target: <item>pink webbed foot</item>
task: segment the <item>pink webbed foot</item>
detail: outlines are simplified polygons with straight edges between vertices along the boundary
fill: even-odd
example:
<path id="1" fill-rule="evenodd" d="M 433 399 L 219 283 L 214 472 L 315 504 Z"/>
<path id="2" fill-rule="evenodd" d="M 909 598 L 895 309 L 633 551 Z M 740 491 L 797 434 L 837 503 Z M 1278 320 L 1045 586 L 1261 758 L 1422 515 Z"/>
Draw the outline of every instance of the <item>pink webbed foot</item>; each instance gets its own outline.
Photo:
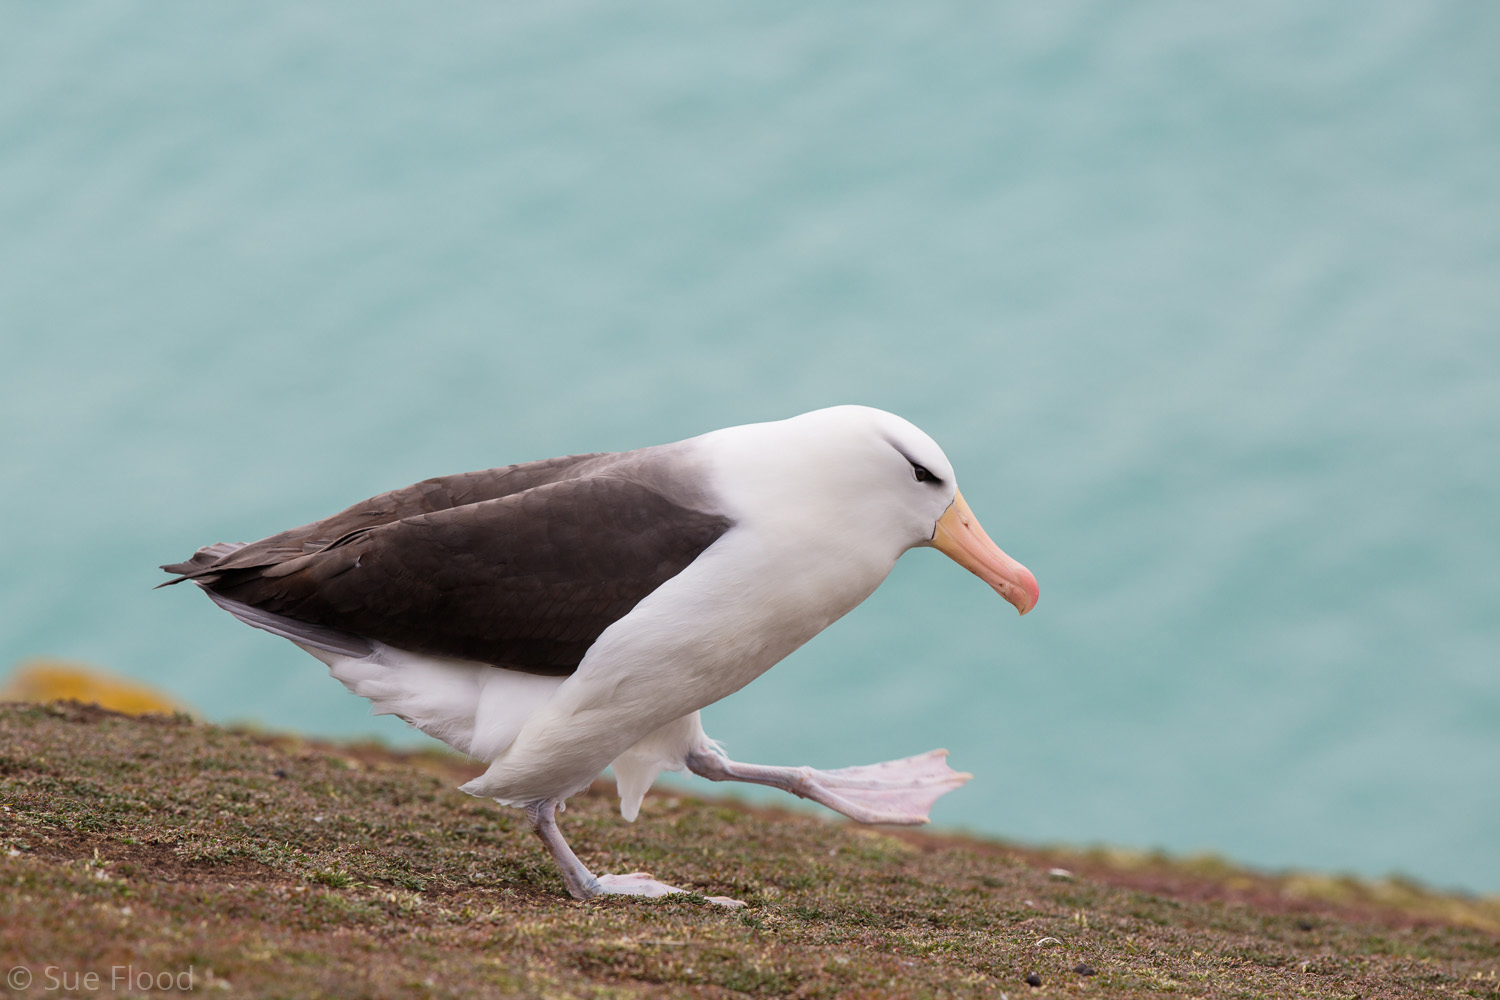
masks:
<path id="1" fill-rule="evenodd" d="M 524 807 L 534 831 L 552 855 L 570 895 L 577 900 L 588 900 L 604 894 L 616 894 L 647 897 L 657 897 L 687 891 L 655 880 L 648 872 L 638 872 L 620 875 L 593 875 L 567 844 L 556 824 L 555 815 L 559 800 L 540 800 Z M 745 906 L 743 902 L 722 896 L 709 896 L 709 901 L 722 906 L 733 908 Z"/>
<path id="2" fill-rule="evenodd" d="M 808 782 L 827 797 L 830 807 L 861 822 L 903 825 L 918 825 L 930 822 L 930 809 L 941 796 L 963 785 L 972 778 L 971 774 L 956 771 L 947 764 L 948 751 L 940 749 L 898 760 L 826 771 L 809 769 Z"/>
<path id="3" fill-rule="evenodd" d="M 946 762 L 947 751 L 941 749 L 894 761 L 824 771 L 806 767 L 777 767 L 738 763 L 706 747 L 689 756 L 687 763 L 692 772 L 715 781 L 733 780 L 769 785 L 815 801 L 857 821 L 872 824 L 917 825 L 930 822 L 930 809 L 939 797 L 971 780 L 972 775 L 952 770 Z"/>
<path id="4" fill-rule="evenodd" d="M 622 875 L 601 875 L 596 877 L 598 892 L 602 894 L 617 894 L 650 897 L 658 897 L 687 891 L 656 880 L 647 872 L 636 872 Z M 744 907 L 746 903 L 724 896 L 708 896 L 708 901 L 731 908 Z"/>

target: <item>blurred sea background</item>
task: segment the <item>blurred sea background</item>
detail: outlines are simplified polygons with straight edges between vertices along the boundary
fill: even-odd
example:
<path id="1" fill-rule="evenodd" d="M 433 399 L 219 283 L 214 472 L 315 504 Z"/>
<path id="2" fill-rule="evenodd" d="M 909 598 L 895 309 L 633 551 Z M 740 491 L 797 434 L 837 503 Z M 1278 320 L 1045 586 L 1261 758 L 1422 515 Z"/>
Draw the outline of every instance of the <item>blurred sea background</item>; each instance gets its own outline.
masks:
<path id="1" fill-rule="evenodd" d="M 165 687 L 214 720 L 409 744 L 426 740 L 357 700 L 287 642 L 241 626 L 187 587 L 153 593 L 158 566 L 215 540 L 251 540 L 428 476 L 574 452 L 631 448 L 848 401 L 902 413 L 942 443 L 989 534 L 1039 576 L 1042 602 L 1024 621 L 982 584 L 930 550 L 909 554 L 875 597 L 757 682 L 704 714 L 737 759 L 843 767 L 946 746 L 975 781 L 937 806 L 937 824 L 1029 841 L 1217 852 L 1251 864 L 1413 876 L 1445 887 L 1500 891 L 1500 24 L 1500 5 L 1468 2 L 1054 3 L 612 4 L 585 0 L 543 5 L 56 3 L 9 6 L 0 61 L 0 670 L 35 655 L 80 660 Z"/>

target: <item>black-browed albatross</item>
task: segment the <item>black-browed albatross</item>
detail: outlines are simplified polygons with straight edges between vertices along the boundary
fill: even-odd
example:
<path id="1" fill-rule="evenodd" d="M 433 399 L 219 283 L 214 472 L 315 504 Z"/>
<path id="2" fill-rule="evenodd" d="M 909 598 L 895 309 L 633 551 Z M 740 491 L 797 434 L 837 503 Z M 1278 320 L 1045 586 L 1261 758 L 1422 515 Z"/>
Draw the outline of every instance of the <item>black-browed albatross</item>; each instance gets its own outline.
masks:
<path id="1" fill-rule="evenodd" d="M 164 569 L 194 583 L 239 620 L 288 639 L 322 661 L 350 691 L 489 766 L 462 790 L 524 809 L 576 899 L 611 893 L 652 896 L 682 891 L 642 873 L 596 876 L 572 853 L 554 821 L 561 804 L 612 765 L 625 819 L 634 820 L 645 792 L 663 769 L 778 787 L 865 823 L 921 824 L 937 798 L 970 778 L 947 767 L 945 751 L 834 771 L 744 764 L 730 760 L 702 730 L 698 711 L 747 684 L 869 596 L 908 548 L 934 546 L 983 579 L 1025 615 L 1039 598 L 1034 575 L 991 542 L 957 490 L 950 462 L 929 436 L 893 413 L 840 405 L 779 421 L 726 428 L 680 442 L 619 453 L 578 455 L 432 479 L 366 500 L 325 519 L 251 543 L 218 543 Z"/>

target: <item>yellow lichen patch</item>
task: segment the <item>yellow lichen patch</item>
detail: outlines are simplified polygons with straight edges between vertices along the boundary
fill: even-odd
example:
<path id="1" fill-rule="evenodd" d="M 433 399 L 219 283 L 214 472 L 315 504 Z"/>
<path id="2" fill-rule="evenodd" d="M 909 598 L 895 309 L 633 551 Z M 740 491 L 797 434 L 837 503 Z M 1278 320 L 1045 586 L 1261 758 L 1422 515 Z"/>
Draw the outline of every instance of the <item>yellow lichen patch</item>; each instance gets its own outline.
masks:
<path id="1" fill-rule="evenodd" d="M 182 703 L 161 691 L 141 682 L 109 673 L 89 665 L 50 659 L 35 659 L 21 663 L 0 689 L 0 701 L 45 703 L 71 700 L 133 715 L 166 714 L 189 711 Z"/>

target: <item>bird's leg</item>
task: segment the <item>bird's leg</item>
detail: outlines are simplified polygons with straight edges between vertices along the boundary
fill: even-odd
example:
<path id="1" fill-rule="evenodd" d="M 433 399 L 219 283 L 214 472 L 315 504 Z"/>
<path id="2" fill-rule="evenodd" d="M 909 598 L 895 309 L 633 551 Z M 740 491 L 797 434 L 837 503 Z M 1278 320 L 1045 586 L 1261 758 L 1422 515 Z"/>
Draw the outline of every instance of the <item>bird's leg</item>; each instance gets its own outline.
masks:
<path id="1" fill-rule="evenodd" d="M 586 900 L 604 894 L 620 894 L 653 897 L 686 892 L 656 880 L 649 873 L 639 872 L 622 875 L 595 875 L 581 862 L 562 836 L 555 819 L 558 800 L 550 799 L 527 804 L 525 811 L 534 831 L 552 855 L 559 868 L 567 890 L 575 899 Z M 711 902 L 730 907 L 739 907 L 746 904 L 726 897 L 707 897 Z"/>
<path id="2" fill-rule="evenodd" d="M 822 804 L 858 822 L 876 824 L 916 825 L 929 822 L 929 811 L 935 801 L 943 794 L 965 784 L 973 775 L 954 771 L 946 763 L 947 751 L 942 749 L 899 760 L 827 771 L 804 767 L 779 767 L 740 763 L 730 760 L 715 748 L 704 744 L 687 756 L 686 765 L 694 773 L 714 781 L 739 781 L 773 786 Z"/>
<path id="3" fill-rule="evenodd" d="M 594 897 L 606 891 L 596 876 L 580 861 L 562 836 L 555 819 L 557 800 L 543 800 L 526 805 L 525 811 L 534 831 L 552 855 L 561 872 L 566 887 L 573 898 L 582 900 Z"/>

